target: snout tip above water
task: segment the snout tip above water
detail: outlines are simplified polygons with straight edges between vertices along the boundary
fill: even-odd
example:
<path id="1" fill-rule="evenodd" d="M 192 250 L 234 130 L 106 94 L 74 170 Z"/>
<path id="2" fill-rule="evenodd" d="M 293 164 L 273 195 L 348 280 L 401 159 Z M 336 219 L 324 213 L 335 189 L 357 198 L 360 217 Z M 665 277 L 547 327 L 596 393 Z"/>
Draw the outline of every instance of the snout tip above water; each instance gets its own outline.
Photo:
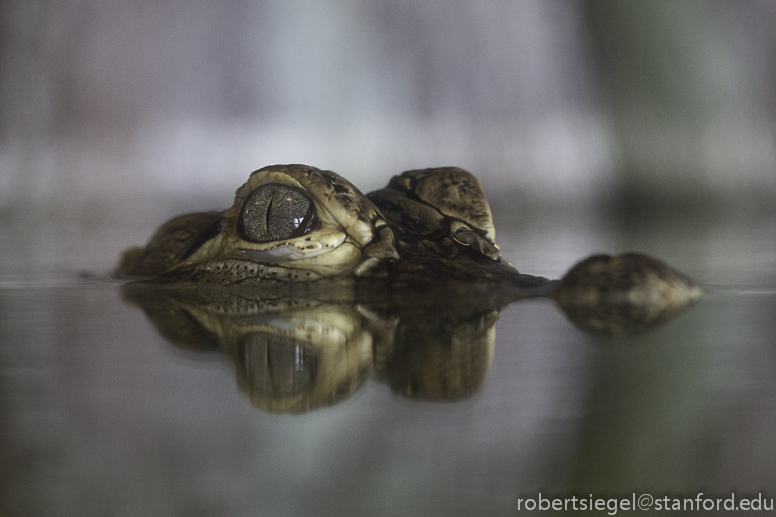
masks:
<path id="1" fill-rule="evenodd" d="M 573 266 L 560 281 L 551 296 L 563 309 L 570 320 L 576 325 L 586 330 L 611 334 L 636 332 L 650 328 L 668 321 L 699 300 L 703 295 L 703 290 L 690 279 L 658 259 L 636 253 L 629 253 L 615 256 L 607 255 L 594 255 Z"/>

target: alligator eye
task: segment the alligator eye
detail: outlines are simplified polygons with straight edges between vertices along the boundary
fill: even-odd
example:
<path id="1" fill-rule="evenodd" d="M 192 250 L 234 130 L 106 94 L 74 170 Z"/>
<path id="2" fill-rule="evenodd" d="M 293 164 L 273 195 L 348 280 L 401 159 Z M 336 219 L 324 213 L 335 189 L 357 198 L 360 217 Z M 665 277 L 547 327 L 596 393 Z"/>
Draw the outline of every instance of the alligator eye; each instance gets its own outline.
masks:
<path id="1" fill-rule="evenodd" d="M 270 183 L 260 186 L 249 196 L 242 210 L 241 229 L 244 238 L 252 242 L 261 243 L 298 237 L 309 232 L 315 217 L 315 212 L 312 202 L 303 192 L 298 189 L 287 185 Z"/>

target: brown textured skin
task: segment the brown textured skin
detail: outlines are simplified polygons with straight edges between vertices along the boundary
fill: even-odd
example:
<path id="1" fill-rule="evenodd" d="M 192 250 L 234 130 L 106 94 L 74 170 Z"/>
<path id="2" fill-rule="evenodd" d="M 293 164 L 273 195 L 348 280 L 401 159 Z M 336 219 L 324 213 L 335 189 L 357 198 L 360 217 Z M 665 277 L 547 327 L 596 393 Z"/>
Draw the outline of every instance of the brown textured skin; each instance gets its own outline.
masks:
<path id="1" fill-rule="evenodd" d="M 383 191 L 392 190 L 404 197 L 432 207 L 443 217 L 459 220 L 485 233 L 489 239 L 495 240 L 495 233 L 490 208 L 479 181 L 471 173 L 456 167 L 443 167 L 431 169 L 410 170 L 392 178 L 386 188 L 369 194 L 368 197 L 379 205 L 378 199 Z"/>
<path id="2" fill-rule="evenodd" d="M 468 172 L 451 167 L 406 172 L 392 179 L 389 186 L 366 196 L 346 180 L 333 172 L 302 165 L 278 165 L 259 169 L 237 190 L 233 206 L 221 213 L 193 214 L 178 217 L 164 224 L 144 248 L 132 248 L 125 253 L 115 274 L 120 277 L 144 277 L 175 282 L 216 283 L 245 283 L 296 280 L 316 280 L 323 277 L 396 277 L 401 273 L 417 274 L 430 278 L 456 278 L 485 281 L 512 275 L 512 280 L 520 280 L 517 271 L 500 258 L 500 251 L 491 238 L 495 234 L 489 207 L 478 180 Z M 246 200 L 256 187 L 270 179 L 304 189 L 318 209 L 320 215 L 326 214 L 331 222 L 347 233 L 352 245 L 360 250 L 361 260 L 323 266 L 298 261 L 245 260 L 228 250 L 256 248 L 253 244 L 243 241 L 238 230 L 240 214 Z M 201 241 L 204 235 L 211 239 L 214 249 L 207 254 L 200 250 L 188 256 L 192 241 Z M 217 235 L 208 235 L 216 219 L 220 225 Z"/>
<path id="3" fill-rule="evenodd" d="M 177 283 L 188 282 L 200 284 L 268 283 L 276 281 L 307 281 L 327 277 L 363 273 L 380 262 L 398 258 L 392 244 L 392 234 L 376 207 L 352 184 L 335 173 L 304 165 L 276 165 L 262 168 L 252 173 L 247 182 L 236 191 L 234 205 L 223 212 L 211 214 L 190 214 L 178 217 L 164 224 L 144 248 L 133 248 L 125 252 L 114 275 L 121 278 L 142 278 Z M 267 182 L 282 183 L 304 191 L 316 208 L 317 214 L 314 231 L 299 239 L 289 239 L 273 244 L 259 244 L 246 241 L 240 231 L 240 217 L 246 200 L 257 187 Z M 324 247 L 331 245 L 332 249 L 316 258 L 302 258 L 294 260 L 279 260 L 244 257 L 243 252 L 253 252 L 282 247 L 291 242 L 302 250 L 315 246 L 315 236 L 330 235 Z M 218 231 L 212 236 L 208 226 L 199 222 L 206 219 L 218 218 Z M 344 237 L 344 243 L 332 237 L 338 234 Z M 190 253 L 193 242 L 200 246 Z"/>
<path id="4" fill-rule="evenodd" d="M 377 226 L 381 224 L 382 216 L 366 198 L 360 190 L 347 180 L 334 172 L 300 164 L 267 166 L 254 172 L 246 183 L 236 191 L 235 202 L 232 208 L 227 211 L 230 216 L 233 211 L 238 211 L 255 187 L 254 181 L 261 177 L 262 173 L 269 172 L 279 172 L 296 180 L 313 199 L 329 208 L 337 207 L 336 212 L 332 211 L 335 219 L 344 227 L 351 227 L 356 220 L 368 225 Z M 360 241 L 361 244 L 367 244 L 367 241 Z"/>
<path id="5" fill-rule="evenodd" d="M 220 213 L 191 214 L 175 218 L 158 229 L 145 248 L 132 248 L 125 253 L 115 274 L 122 277 L 138 277 L 169 286 L 227 285 L 236 288 L 257 289 L 266 297 L 297 297 L 340 302 L 361 301 L 424 305 L 439 299 L 469 297 L 502 306 L 525 297 L 549 296 L 562 306 L 579 326 L 608 332 L 629 326 L 645 327 L 665 319 L 701 296 L 701 292 L 691 281 L 658 260 L 638 254 L 592 257 L 572 269 L 560 282 L 523 274 L 499 256 L 490 209 L 478 180 L 465 170 L 451 167 L 408 171 L 391 179 L 387 187 L 366 195 L 336 173 L 304 165 L 273 165 L 258 170 L 237 190 L 233 206 Z M 299 239 L 259 244 L 244 241 L 238 228 L 245 201 L 257 187 L 270 182 L 286 184 L 305 192 L 317 210 L 313 231 Z M 302 257 L 275 258 L 266 251 L 298 249 Z M 319 255 L 304 255 L 317 244 Z"/>
<path id="6" fill-rule="evenodd" d="M 117 270 L 119 275 L 131 277 L 150 276 L 160 274 L 172 264 L 180 263 L 193 240 L 218 222 L 220 215 L 216 212 L 207 212 L 181 215 L 169 221 L 156 231 L 145 247 L 133 247 L 124 252 Z"/>
<path id="7" fill-rule="evenodd" d="M 552 296 L 564 309 L 569 319 L 588 329 L 608 333 L 617 333 L 626 329 L 643 329 L 661 324 L 679 311 L 701 297 L 702 291 L 689 279 L 661 261 L 638 253 L 627 253 L 619 256 L 595 255 L 586 259 L 575 266 L 560 280 Z"/>
<path id="8" fill-rule="evenodd" d="M 478 391 L 492 362 L 496 321 L 502 308 L 522 298 L 544 296 L 554 299 L 577 327 L 607 334 L 644 330 L 664 322 L 698 299 L 702 293 L 691 281 L 657 259 L 634 253 L 617 256 L 596 255 L 579 263 L 558 281 L 522 274 L 500 257 L 488 204 L 477 179 L 466 171 L 451 167 L 409 171 L 393 178 L 387 187 L 366 195 L 335 173 L 301 165 L 283 165 L 260 168 L 236 193 L 234 205 L 225 211 L 183 215 L 163 224 L 144 248 L 132 248 L 124 254 L 116 274 L 147 278 L 124 286 L 125 299 L 143 308 L 159 332 L 174 345 L 194 350 L 219 349 L 234 362 L 237 381 L 256 407 L 272 412 L 304 412 L 346 399 L 372 375 L 383 379 L 397 392 L 411 399 L 456 400 Z M 243 241 L 238 226 L 245 201 L 262 183 L 280 182 L 305 191 L 317 210 L 313 231 L 295 241 L 257 244 Z M 342 243 L 314 257 L 275 259 L 264 252 L 296 243 L 303 247 L 336 233 Z"/>

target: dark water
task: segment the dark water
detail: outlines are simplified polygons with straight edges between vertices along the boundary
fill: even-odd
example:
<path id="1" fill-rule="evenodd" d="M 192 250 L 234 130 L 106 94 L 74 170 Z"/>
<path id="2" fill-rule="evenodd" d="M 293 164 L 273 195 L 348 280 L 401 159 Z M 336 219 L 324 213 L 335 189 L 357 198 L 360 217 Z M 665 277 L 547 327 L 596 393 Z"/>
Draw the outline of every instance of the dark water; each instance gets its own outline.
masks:
<path id="1" fill-rule="evenodd" d="M 97 245 L 83 233 L 70 235 L 69 251 L 55 257 L 56 231 L 51 240 L 19 236 L 18 228 L 6 229 L 1 242 L 8 248 L 0 290 L 0 515 L 26 516 L 181 515 L 516 515 L 527 499 L 543 497 L 628 498 L 646 493 L 656 497 L 708 498 L 776 497 L 776 294 L 774 241 L 770 221 L 697 224 L 652 224 L 624 230 L 596 217 L 528 222 L 512 234 L 502 229 L 516 226 L 508 215 L 497 221 L 504 255 L 526 272 L 558 277 L 576 260 L 592 252 L 631 249 L 656 254 L 705 285 L 708 294 L 700 303 L 660 328 L 642 334 L 616 338 L 592 335 L 575 328 L 550 300 L 527 300 L 505 308 L 495 323 L 495 342 L 482 338 L 466 352 L 479 369 L 457 370 L 437 351 L 429 352 L 439 383 L 466 388 L 447 392 L 449 400 L 415 400 L 421 382 L 402 382 L 402 375 L 413 368 L 412 360 L 395 362 L 387 375 L 384 357 L 362 341 L 346 357 L 363 367 L 336 404 L 293 415 L 266 410 L 267 384 L 262 385 L 265 404 L 251 390 L 250 348 L 243 337 L 232 353 L 186 349 L 166 341 L 143 310 L 125 302 L 121 284 L 79 277 L 77 265 L 109 268 L 127 233 L 105 234 Z M 309 378 L 278 375 L 271 386 L 287 395 L 303 389 Z M 351 338 L 356 331 L 347 317 L 317 314 Z M 318 372 L 349 377 L 318 362 Z M 29 268 L 25 256 L 50 256 Z M 487 333 L 487 325 L 470 324 L 467 331 Z M 302 349 L 291 362 L 306 360 Z"/>

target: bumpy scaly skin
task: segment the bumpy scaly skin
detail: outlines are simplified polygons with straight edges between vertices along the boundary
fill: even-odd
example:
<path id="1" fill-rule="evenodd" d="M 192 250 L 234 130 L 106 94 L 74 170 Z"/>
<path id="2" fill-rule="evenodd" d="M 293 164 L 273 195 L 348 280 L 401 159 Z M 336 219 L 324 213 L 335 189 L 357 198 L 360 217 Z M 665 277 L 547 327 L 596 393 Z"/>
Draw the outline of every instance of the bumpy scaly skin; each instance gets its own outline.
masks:
<path id="1" fill-rule="evenodd" d="M 689 279 L 659 260 L 636 253 L 629 253 L 618 256 L 595 255 L 584 260 L 572 268 L 559 283 L 552 296 L 564 309 L 569 318 L 590 330 L 614 333 L 626 328 L 644 328 L 658 325 L 701 297 L 703 291 Z"/>
<path id="2" fill-rule="evenodd" d="M 176 282 L 217 283 L 221 284 L 318 280 L 325 277 L 382 277 L 412 272 L 429 276 L 486 280 L 490 277 L 507 275 L 516 271 L 500 259 L 500 250 L 493 240 L 495 234 L 490 209 L 477 179 L 468 172 L 453 167 L 412 171 L 394 177 L 386 188 L 365 196 L 354 186 L 336 173 L 302 165 L 267 166 L 253 173 L 247 182 L 236 191 L 234 206 L 220 213 L 190 214 L 173 219 L 159 229 L 145 248 L 133 248 L 126 252 L 117 271 L 118 276 L 149 277 Z M 302 190 L 316 207 L 316 229 L 310 233 L 296 238 L 264 243 L 247 242 L 239 232 L 240 218 L 247 199 L 258 187 L 270 183 L 286 185 Z"/>
<path id="3" fill-rule="evenodd" d="M 644 322 L 657 321 L 700 297 L 700 288 L 658 260 L 634 253 L 617 257 L 597 256 L 582 262 L 558 282 L 522 274 L 500 257 L 490 210 L 478 180 L 468 172 L 452 167 L 408 171 L 391 179 L 387 186 L 366 196 L 338 174 L 303 165 L 275 165 L 257 170 L 236 192 L 234 205 L 225 211 L 180 216 L 163 225 L 144 248 L 132 248 L 125 253 L 116 275 L 139 277 L 174 286 L 235 285 L 259 288 L 267 296 L 293 296 L 340 301 L 356 299 L 373 301 L 390 295 L 395 302 L 411 291 L 416 302 L 460 295 L 483 297 L 502 304 L 530 296 L 549 296 L 590 328 L 610 330 L 598 320 L 606 320 L 612 328 L 620 326 L 619 319 Z M 308 198 L 316 213 L 305 233 L 270 242 L 251 242 L 244 236 L 245 218 L 255 213 L 270 225 L 261 205 L 245 206 L 252 194 L 270 184 L 284 185 L 275 191 L 295 190 Z M 271 205 L 272 194 L 256 197 Z"/>
<path id="4" fill-rule="evenodd" d="M 234 361 L 238 383 L 256 406 L 269 411 L 300 412 L 335 403 L 351 395 L 373 372 L 389 381 L 393 390 L 412 398 L 437 400 L 465 398 L 479 388 L 492 361 L 496 321 L 502 307 L 525 297 L 547 296 L 558 303 L 572 322 L 583 329 L 612 333 L 642 330 L 664 322 L 702 294 L 692 282 L 660 261 L 637 253 L 618 256 L 596 255 L 577 264 L 558 282 L 522 274 L 499 256 L 490 209 L 477 179 L 466 171 L 452 167 L 409 171 L 394 177 L 386 187 L 366 196 L 338 174 L 302 165 L 278 165 L 257 170 L 236 193 L 234 205 L 225 211 L 183 215 L 163 224 L 145 247 L 126 251 L 116 274 L 151 280 L 124 285 L 124 298 L 143 307 L 161 334 L 176 345 L 192 349 L 219 349 Z M 269 235 L 290 237 L 264 242 Z M 283 219 L 273 227 L 273 216 Z"/>
<path id="5" fill-rule="evenodd" d="M 301 165 L 268 166 L 254 172 L 246 183 L 237 190 L 233 206 L 219 214 L 192 214 L 174 219 L 161 227 L 145 248 L 132 248 L 125 253 L 115 274 L 121 277 L 142 277 L 181 282 L 228 284 L 237 283 L 316 280 L 325 277 L 362 274 L 381 261 L 399 258 L 392 243 L 393 236 L 384 219 L 376 208 L 357 188 L 335 173 Z M 255 189 L 267 183 L 287 185 L 303 191 L 316 206 L 316 229 L 299 237 L 265 243 L 256 243 L 245 240 L 239 231 L 239 220 L 246 200 Z"/>
<path id="6" fill-rule="evenodd" d="M 383 212 L 404 248 L 408 248 L 420 242 L 425 246 L 450 245 L 480 259 L 484 257 L 496 261 L 500 258 L 500 249 L 494 242 L 495 232 L 490 209 L 478 180 L 468 172 L 454 167 L 407 171 L 392 178 L 388 186 L 367 195 Z M 441 249 L 435 249 L 435 255 L 439 256 Z"/>
<path id="7" fill-rule="evenodd" d="M 692 282 L 658 260 L 634 253 L 615 257 L 598 255 L 582 261 L 557 282 L 520 273 L 499 255 L 490 209 L 477 179 L 466 171 L 453 167 L 408 171 L 392 179 L 388 186 L 367 196 L 335 173 L 301 165 L 280 165 L 258 169 L 236 193 L 234 205 L 225 211 L 183 215 L 163 224 L 145 247 L 126 251 L 116 274 L 151 280 L 124 285 L 124 298 L 143 307 L 161 334 L 174 344 L 191 349 L 219 349 L 234 361 L 238 383 L 257 407 L 273 412 L 303 412 L 348 398 L 372 374 L 386 379 L 393 390 L 411 398 L 447 400 L 468 396 L 479 388 L 492 361 L 496 321 L 502 307 L 522 298 L 547 295 L 558 303 L 572 322 L 583 329 L 612 333 L 641 330 L 660 324 L 701 295 Z M 290 236 L 265 242 L 269 236 Z"/>
<path id="8" fill-rule="evenodd" d="M 157 275 L 186 260 L 201 239 L 216 235 L 221 231 L 220 215 L 214 212 L 181 215 L 167 222 L 155 232 L 145 247 L 134 247 L 125 251 L 116 272 L 117 276 L 132 277 L 149 277 Z"/>

